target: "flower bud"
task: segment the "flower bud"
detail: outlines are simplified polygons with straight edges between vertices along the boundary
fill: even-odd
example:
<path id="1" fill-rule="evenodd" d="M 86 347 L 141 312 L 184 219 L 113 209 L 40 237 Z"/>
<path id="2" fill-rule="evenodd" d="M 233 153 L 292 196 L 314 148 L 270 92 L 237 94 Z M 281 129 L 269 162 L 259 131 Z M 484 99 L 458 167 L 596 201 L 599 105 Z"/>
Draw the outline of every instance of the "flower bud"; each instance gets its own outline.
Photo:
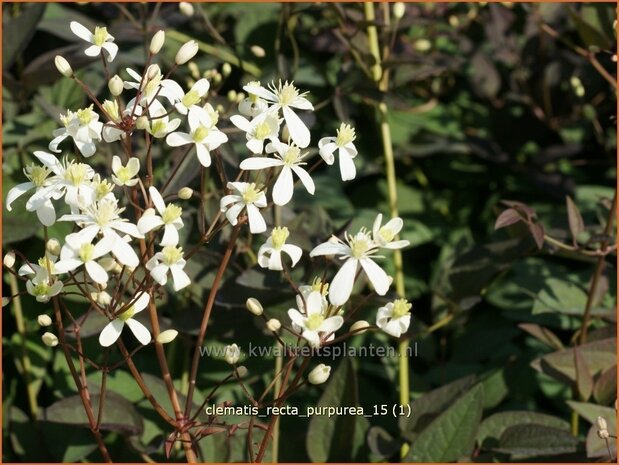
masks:
<path id="1" fill-rule="evenodd" d="M 186 63 L 190 60 L 197 54 L 198 50 L 198 43 L 194 40 L 190 40 L 183 45 L 178 51 L 175 57 L 175 62 L 178 66 Z"/>
<path id="2" fill-rule="evenodd" d="M 37 320 L 38 324 L 42 327 L 46 327 L 51 325 L 52 321 L 51 317 L 45 314 L 42 314 L 38 315 Z"/>
<path id="3" fill-rule="evenodd" d="M 100 292 L 92 292 L 90 295 L 92 300 L 96 302 L 99 305 L 104 307 L 110 305 L 112 301 L 112 296 L 108 293 L 104 291 Z"/>
<path id="4" fill-rule="evenodd" d="M 261 304 L 256 298 L 251 297 L 246 300 L 246 308 L 253 314 L 257 316 L 259 316 L 263 314 L 263 308 Z"/>
<path id="5" fill-rule="evenodd" d="M 15 254 L 13 251 L 9 251 L 4 257 L 3 261 L 4 267 L 5 265 L 9 269 L 13 267 L 15 263 Z"/>
<path id="6" fill-rule="evenodd" d="M 265 49 L 258 45 L 252 45 L 250 48 L 251 53 L 255 56 L 259 58 L 261 58 L 265 57 L 266 54 Z"/>
<path id="7" fill-rule="evenodd" d="M 195 80 L 200 79 L 200 71 L 198 66 L 194 61 L 190 61 L 187 65 L 192 78 L 197 79 Z"/>
<path id="8" fill-rule="evenodd" d="M 234 90 L 230 90 L 227 94 L 227 99 L 231 102 L 236 102 L 237 96 L 237 92 Z"/>
<path id="9" fill-rule="evenodd" d="M 223 64 L 222 69 L 222 75 L 225 77 L 229 76 L 231 73 L 232 69 L 230 64 L 226 62 L 226 63 Z"/>
<path id="10" fill-rule="evenodd" d="M 59 341 L 58 340 L 57 336 L 50 332 L 45 332 L 42 336 L 41 338 L 44 344 L 49 347 L 53 347 L 57 346 Z"/>
<path id="11" fill-rule="evenodd" d="M 269 320 L 268 320 L 266 324 L 267 329 L 272 332 L 277 332 L 281 327 L 281 322 L 277 319 L 273 318 Z"/>
<path id="12" fill-rule="evenodd" d="M 184 187 L 179 190 L 177 194 L 179 198 L 183 200 L 187 200 L 191 198 L 193 194 L 193 189 L 192 189 L 188 187 Z"/>
<path id="13" fill-rule="evenodd" d="M 63 57 L 59 55 L 57 55 L 54 60 L 55 65 L 58 71 L 64 76 L 69 78 L 73 76 L 73 71 L 70 65 L 67 60 Z"/>
<path id="14" fill-rule="evenodd" d="M 190 17 L 194 15 L 194 8 L 192 4 L 188 2 L 180 2 L 179 5 L 179 9 L 181 13 L 185 16 Z"/>
<path id="15" fill-rule="evenodd" d="M 123 80 L 117 75 L 114 75 L 108 82 L 108 88 L 110 92 L 113 96 L 118 96 L 123 92 L 124 84 Z"/>
<path id="16" fill-rule="evenodd" d="M 610 436 L 608 430 L 599 430 L 598 429 L 597 434 L 600 439 L 608 439 Z"/>
<path id="17" fill-rule="evenodd" d="M 237 344 L 233 344 L 225 347 L 225 351 L 224 360 L 228 363 L 232 365 L 236 364 L 238 362 L 240 355 L 240 349 Z"/>
<path id="18" fill-rule="evenodd" d="M 61 245 L 59 241 L 55 238 L 51 238 L 47 241 L 46 246 L 46 251 L 50 254 L 55 256 L 59 256 L 60 254 L 61 249 Z"/>
<path id="19" fill-rule="evenodd" d="M 393 14 L 394 18 L 399 19 L 400 19 L 404 16 L 406 8 L 405 4 L 402 2 L 395 2 L 393 6 Z"/>
<path id="20" fill-rule="evenodd" d="M 138 117 L 135 124 L 137 129 L 144 130 L 149 129 L 150 125 L 147 117 L 145 116 L 141 116 L 139 117 Z"/>
<path id="21" fill-rule="evenodd" d="M 6 297 L 2 297 L 2 306 L 3 308 L 9 304 L 11 300 L 10 298 Z"/>
<path id="22" fill-rule="evenodd" d="M 596 420 L 596 423 L 599 430 L 607 430 L 608 427 L 605 418 L 601 416 L 598 416 Z"/>
<path id="23" fill-rule="evenodd" d="M 153 36 L 150 43 L 150 46 L 149 50 L 152 55 L 157 54 L 161 49 L 165 41 L 165 32 L 162 30 L 158 30 Z"/>
<path id="24" fill-rule="evenodd" d="M 363 320 L 359 320 L 352 325 L 350 329 L 353 333 L 357 334 L 361 334 L 365 333 L 370 325 L 367 321 Z"/>
<path id="25" fill-rule="evenodd" d="M 238 366 L 236 370 L 239 378 L 241 378 L 247 375 L 248 371 L 248 369 L 244 366 Z"/>
<path id="26" fill-rule="evenodd" d="M 171 342 L 177 337 L 178 333 L 178 331 L 173 329 L 169 329 L 162 332 L 158 335 L 156 339 L 158 343 L 165 344 Z"/>
<path id="27" fill-rule="evenodd" d="M 327 381 L 330 375 L 331 367 L 324 364 L 319 364 L 309 373 L 308 378 L 309 383 L 315 385 L 322 384 Z"/>
<path id="28" fill-rule="evenodd" d="M 160 67 L 156 64 L 153 64 L 148 67 L 146 76 L 148 80 L 152 80 L 161 75 L 161 71 Z"/>

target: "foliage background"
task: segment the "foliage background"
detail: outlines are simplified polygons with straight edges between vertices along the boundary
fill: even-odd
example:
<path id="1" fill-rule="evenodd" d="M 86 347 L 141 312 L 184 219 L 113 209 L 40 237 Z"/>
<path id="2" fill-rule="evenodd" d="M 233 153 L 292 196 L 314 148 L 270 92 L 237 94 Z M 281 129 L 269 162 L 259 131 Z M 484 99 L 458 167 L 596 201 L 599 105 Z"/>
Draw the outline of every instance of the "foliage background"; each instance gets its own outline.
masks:
<path id="1" fill-rule="evenodd" d="M 116 4 L 3 4 L 3 194 L 20 179 L 21 169 L 35 150 L 45 150 L 62 112 L 85 105 L 85 97 L 71 81 L 58 76 L 52 58 L 62 53 L 99 93 L 106 87 L 100 67 L 90 65 L 68 24 L 73 18 L 88 26 L 106 23 L 122 49 L 111 72 L 144 64 L 144 43 L 158 26 L 169 30 L 163 63 L 168 67 L 185 34 L 215 48 L 194 60 L 199 70 L 220 69 L 228 54 L 250 63 L 223 80 L 213 101 L 235 111 L 225 96 L 253 77 L 266 81 L 282 76 L 309 90 L 317 108 L 312 134 L 333 134 L 340 121 L 353 121 L 358 133 L 358 178 L 342 186 L 335 170 L 317 170 L 315 199 L 299 196 L 295 210 L 281 213 L 305 249 L 350 222 L 370 226 L 376 211 L 388 212 L 381 143 L 372 104 L 383 99 L 388 105 L 397 162 L 399 209 L 406 225 L 402 236 L 413 244 L 404 253 L 407 296 L 414 304 L 410 340 L 418 346 L 411 362 L 413 408 L 412 421 L 389 417 L 341 418 L 331 428 L 325 419 L 281 418 L 280 461 L 394 460 L 403 439 L 414 444 L 406 460 L 590 460 L 608 455 L 591 424 L 603 413 L 615 431 L 616 365 L 616 255 L 609 255 L 596 296 L 588 344 L 579 349 L 581 364 L 575 364 L 571 339 L 580 328 L 595 259 L 545 245 L 541 251 L 521 222 L 497 232 L 493 226 L 506 198 L 531 205 L 549 236 L 571 244 L 565 196 L 573 198 L 587 226 L 577 241 L 595 248 L 605 224 L 616 181 L 616 91 L 574 47 L 592 50 L 604 69 L 615 76 L 615 4 L 409 4 L 393 36 L 393 51 L 386 65 L 393 75 L 390 91 L 381 95 L 356 62 L 350 48 L 369 67 L 362 9 L 359 4 L 196 4 L 193 18 L 180 15 L 177 4 L 128 4 L 137 24 L 131 23 Z M 72 461 L 101 459 L 79 412 L 58 401 L 76 393 L 60 352 L 43 346 L 35 317 L 44 309 L 27 296 L 22 299 L 24 322 L 17 321 L 14 304 L 3 308 L 3 461 Z M 223 344 L 242 341 L 271 344 L 262 327 L 241 306 L 247 296 L 258 296 L 274 315 L 284 315 L 293 294 L 281 295 L 279 277 L 252 268 L 248 255 L 239 252 L 239 269 L 229 275 L 221 293 L 207 344 Z M 397 359 L 339 360 L 340 366 L 327 386 L 312 387 L 290 400 L 292 405 L 371 405 L 397 403 Z M 123 461 L 164 460 L 161 443 L 167 434 L 129 375 L 120 370 L 110 374 L 109 389 L 118 394 L 117 427 L 105 435 L 113 456 Z M 203 251 L 189 272 L 198 277 L 191 291 L 169 296 L 163 319 L 182 333 L 168 356 L 179 388 L 186 380 L 189 344 L 198 327 L 200 309 L 218 260 L 217 246 Z M 14 248 L 33 258 L 43 251 L 42 230 L 17 204 L 12 213 L 3 210 L 3 250 Z M 200 442 L 205 461 L 246 460 L 242 437 L 226 441 L 212 435 Z M 203 360 L 199 385 L 208 387 L 228 373 L 224 361 Z M 263 386 L 274 363 L 272 359 L 246 360 L 253 386 Z M 137 359 L 155 393 L 162 391 L 154 358 L 143 352 Z M 176 160 L 168 154 L 155 152 L 157 173 L 162 179 Z M 373 333 L 355 337 L 353 344 L 395 344 L 383 335 Z M 217 399 L 245 402 L 239 386 L 231 385 Z M 34 423 L 26 394 L 28 383 L 36 391 L 37 409 Z M 178 186 L 197 182 L 188 168 Z M 236 163 L 239 149 L 223 155 L 227 163 Z M 267 52 L 263 58 L 252 53 L 250 45 L 259 45 Z M 101 166 L 113 154 L 104 153 L 92 159 Z M 542 29 L 544 23 L 563 38 L 558 41 Z M 375 301 L 364 316 L 370 321 L 379 301 Z M 309 261 L 299 275 L 312 279 Z M 85 348 L 96 349 L 96 338 L 89 338 Z M 6 272 L 3 293 L 11 294 Z M 52 237 L 66 233 L 59 224 Z M 25 353 L 31 366 L 24 370 Z"/>

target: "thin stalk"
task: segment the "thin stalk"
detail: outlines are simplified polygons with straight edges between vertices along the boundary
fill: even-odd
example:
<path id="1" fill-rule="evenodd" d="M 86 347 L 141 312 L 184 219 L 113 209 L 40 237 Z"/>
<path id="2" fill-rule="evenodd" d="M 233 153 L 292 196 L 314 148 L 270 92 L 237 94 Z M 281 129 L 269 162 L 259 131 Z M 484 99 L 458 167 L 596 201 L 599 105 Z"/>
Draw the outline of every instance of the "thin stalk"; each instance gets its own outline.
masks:
<path id="1" fill-rule="evenodd" d="M 377 106 L 378 119 L 381 133 L 386 171 L 390 212 L 392 218 L 399 216 L 397 202 L 396 174 L 390 125 L 388 119 L 388 108 L 385 102 L 380 102 Z M 378 33 L 375 24 L 376 19 L 374 6 L 373 2 L 364 2 L 364 9 L 365 18 L 368 24 L 367 29 L 370 53 L 374 59 L 374 63 L 371 69 L 372 76 L 381 92 L 386 92 L 389 86 L 389 74 L 383 71 Z M 409 342 L 406 338 L 398 342 L 399 366 L 399 400 L 401 405 L 410 404 L 410 379 L 408 353 Z M 400 250 L 394 250 L 393 257 L 395 268 L 395 275 L 394 279 L 396 293 L 401 297 L 405 297 L 405 290 L 402 255 Z M 401 449 L 401 457 L 405 458 L 410 448 L 405 443 Z"/>

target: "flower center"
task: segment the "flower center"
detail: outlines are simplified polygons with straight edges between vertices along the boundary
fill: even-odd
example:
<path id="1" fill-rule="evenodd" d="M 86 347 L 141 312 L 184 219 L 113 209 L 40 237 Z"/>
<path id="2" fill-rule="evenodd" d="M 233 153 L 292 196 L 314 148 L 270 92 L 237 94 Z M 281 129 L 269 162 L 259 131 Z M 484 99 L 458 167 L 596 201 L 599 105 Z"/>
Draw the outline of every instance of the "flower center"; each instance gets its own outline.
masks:
<path id="1" fill-rule="evenodd" d="M 125 322 L 133 317 L 135 313 L 135 309 L 133 305 L 126 310 L 118 316 L 118 318 Z"/>
<path id="2" fill-rule="evenodd" d="M 161 119 L 156 119 L 152 124 L 151 129 L 151 133 L 154 135 L 158 135 L 165 132 L 167 125 L 167 123 L 160 118 Z"/>
<path id="3" fill-rule="evenodd" d="M 350 247 L 352 251 L 351 253 L 352 257 L 358 259 L 364 257 L 367 253 L 372 247 L 371 242 L 365 234 L 358 234 L 358 235 L 349 239 Z"/>
<path id="4" fill-rule="evenodd" d="M 323 296 L 327 296 L 328 292 L 329 284 L 327 283 L 323 283 L 321 279 L 319 278 L 315 278 L 311 286 L 311 290 L 314 291 L 320 292 Z"/>
<path id="5" fill-rule="evenodd" d="M 165 265 L 170 266 L 175 264 L 183 258 L 183 250 L 181 247 L 169 246 L 165 246 L 162 250 L 163 257 L 163 261 Z"/>
<path id="6" fill-rule="evenodd" d="M 96 114 L 92 109 L 92 104 L 91 106 L 86 108 L 77 110 L 76 114 L 80 123 L 80 125 L 88 125 L 97 116 Z"/>
<path id="7" fill-rule="evenodd" d="M 283 160 L 286 165 L 291 166 L 289 165 L 294 165 L 298 160 L 300 156 L 300 150 L 298 147 L 294 146 L 290 146 L 289 148 L 284 155 Z"/>
<path id="8" fill-rule="evenodd" d="M 46 179 L 50 172 L 47 168 L 33 164 L 31 164 L 25 168 L 24 172 L 27 178 L 37 187 L 41 187 Z"/>
<path id="9" fill-rule="evenodd" d="M 101 180 L 98 174 L 97 174 L 92 184 L 94 187 L 96 198 L 98 200 L 100 200 L 110 193 L 114 187 L 111 183 L 105 180 Z"/>
<path id="10" fill-rule="evenodd" d="M 286 83 L 281 89 L 278 96 L 280 105 L 285 106 L 292 104 L 299 95 L 298 90 L 291 84 Z"/>
<path id="11" fill-rule="evenodd" d="M 165 224 L 169 224 L 175 221 L 181 216 L 182 212 L 182 208 L 174 204 L 168 204 L 165 209 L 162 215 L 162 219 Z"/>
<path id="12" fill-rule="evenodd" d="M 75 113 L 74 113 L 69 110 L 68 110 L 66 114 L 62 115 L 61 113 L 60 118 L 60 119 L 63 125 L 67 128 L 73 119 L 75 115 Z"/>
<path id="13" fill-rule="evenodd" d="M 192 89 L 187 93 L 185 95 L 181 100 L 182 104 L 186 107 L 197 104 L 201 99 L 201 97 L 197 91 Z"/>
<path id="14" fill-rule="evenodd" d="M 34 295 L 37 296 L 44 296 L 48 294 L 50 290 L 50 288 L 49 284 L 45 281 L 37 283 L 36 284 L 33 289 Z"/>
<path id="15" fill-rule="evenodd" d="M 94 251 L 94 247 L 95 246 L 90 243 L 85 243 L 80 246 L 79 255 L 81 261 L 85 263 L 90 261 L 93 259 Z"/>
<path id="16" fill-rule="evenodd" d="M 95 219 L 97 224 L 102 227 L 107 225 L 108 223 L 117 218 L 118 214 L 118 210 L 114 202 L 110 201 L 101 201 L 98 205 L 94 215 L 93 215 Z"/>
<path id="17" fill-rule="evenodd" d="M 356 136 L 354 128 L 347 124 L 342 123 L 340 127 L 337 131 L 336 145 L 340 147 L 344 146 L 349 143 L 355 140 Z"/>
<path id="18" fill-rule="evenodd" d="M 102 106 L 105 111 L 112 121 L 116 122 L 120 122 L 121 118 L 120 117 L 119 107 L 116 101 L 105 100 Z"/>
<path id="19" fill-rule="evenodd" d="M 408 314 L 412 306 L 406 299 L 398 299 L 393 302 L 392 318 L 400 318 Z"/>
<path id="20" fill-rule="evenodd" d="M 74 186 L 78 186 L 82 184 L 87 178 L 87 171 L 88 165 L 81 163 L 73 163 L 68 166 L 65 172 L 65 179 Z"/>
<path id="21" fill-rule="evenodd" d="M 379 231 L 379 235 L 384 241 L 388 243 L 392 241 L 394 239 L 395 235 L 394 231 L 389 228 L 388 229 L 386 226 L 382 226 Z"/>
<path id="22" fill-rule="evenodd" d="M 107 27 L 95 27 L 93 40 L 95 45 L 101 47 L 106 41 L 108 37 Z"/>
<path id="23" fill-rule="evenodd" d="M 314 331 L 318 329 L 322 324 L 325 318 L 320 314 L 316 313 L 311 315 L 307 318 L 307 322 L 306 325 L 308 329 Z"/>
<path id="24" fill-rule="evenodd" d="M 193 138 L 194 142 L 202 142 L 208 135 L 211 129 L 203 125 L 200 125 L 195 131 L 193 135 Z"/>
<path id="25" fill-rule="evenodd" d="M 254 133 L 255 138 L 259 140 L 263 140 L 267 138 L 271 133 L 271 128 L 268 122 L 265 120 L 258 124 L 255 129 L 255 135 Z"/>
<path id="26" fill-rule="evenodd" d="M 247 187 L 245 191 L 242 195 L 243 200 L 245 204 L 251 204 L 255 202 L 260 198 L 261 192 L 258 188 L 257 190 L 255 183 L 250 183 Z"/>
<path id="27" fill-rule="evenodd" d="M 279 250 L 285 243 L 289 235 L 289 231 L 287 227 L 277 227 L 273 229 L 271 236 L 274 249 Z"/>
<path id="28" fill-rule="evenodd" d="M 50 259 L 45 257 L 42 257 L 38 259 L 38 265 L 42 268 L 49 272 L 50 274 L 54 274 L 55 271 L 54 264 Z M 48 268 L 48 263 L 49 265 L 49 271 Z"/>

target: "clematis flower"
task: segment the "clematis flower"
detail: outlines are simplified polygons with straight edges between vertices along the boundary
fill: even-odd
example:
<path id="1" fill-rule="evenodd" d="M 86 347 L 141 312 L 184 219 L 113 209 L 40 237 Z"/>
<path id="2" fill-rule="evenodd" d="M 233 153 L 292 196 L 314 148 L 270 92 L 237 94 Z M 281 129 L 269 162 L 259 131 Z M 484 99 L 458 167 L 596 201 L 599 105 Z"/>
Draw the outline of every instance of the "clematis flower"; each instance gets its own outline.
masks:
<path id="1" fill-rule="evenodd" d="M 411 243 L 407 240 L 402 240 L 394 241 L 394 239 L 402 229 L 403 225 L 402 219 L 398 217 L 393 218 L 387 222 L 384 226 L 381 227 L 382 219 L 382 214 L 378 214 L 373 225 L 372 235 L 373 239 L 379 247 L 390 249 L 398 249 L 406 247 Z"/>
<path id="2" fill-rule="evenodd" d="M 36 263 L 25 263 L 19 268 L 18 273 L 19 276 L 34 276 L 42 270 L 49 272 L 52 274 L 56 274 L 55 269 L 55 264 L 57 257 L 53 255 L 46 251 L 46 256 L 40 257 Z"/>
<path id="3" fill-rule="evenodd" d="M 305 298 L 306 307 L 302 309 L 303 313 L 296 309 L 289 309 L 288 314 L 293 324 L 293 328 L 297 331 L 301 332 L 302 337 L 306 339 L 312 347 L 319 347 L 321 342 L 321 338 L 327 335 L 331 335 L 341 327 L 343 323 L 343 318 L 338 315 L 329 317 L 327 313 L 329 308 L 320 292 L 316 291 L 312 291 Z"/>
<path id="4" fill-rule="evenodd" d="M 191 109 L 200 108 L 198 105 L 202 99 L 207 95 L 210 85 L 207 79 L 203 78 L 195 82 L 191 88 L 187 93 L 181 92 L 178 97 L 179 101 L 175 105 L 176 110 L 182 115 L 186 115 Z"/>
<path id="5" fill-rule="evenodd" d="M 120 336 L 125 325 L 127 325 L 138 341 L 143 345 L 147 345 L 151 340 L 151 335 L 149 330 L 141 323 L 133 318 L 134 316 L 145 309 L 149 302 L 150 298 L 147 293 L 142 292 L 132 304 L 123 312 L 105 326 L 99 336 L 99 342 L 101 346 L 108 347 L 116 342 Z"/>
<path id="6" fill-rule="evenodd" d="M 274 153 L 276 158 L 257 157 L 253 157 L 243 160 L 240 165 L 240 168 L 246 170 L 257 170 L 280 166 L 282 167 L 281 171 L 273 187 L 273 197 L 274 203 L 281 206 L 287 204 L 292 198 L 294 187 L 293 172 L 297 175 L 308 192 L 313 195 L 315 190 L 315 186 L 313 181 L 309 174 L 302 166 L 306 164 L 303 160 L 306 154 L 301 154 L 299 148 L 293 143 L 289 145 L 276 140 L 274 140 L 266 146 L 267 153 Z"/>
<path id="7" fill-rule="evenodd" d="M 103 126 L 102 133 L 103 140 L 109 143 L 119 140 L 127 133 L 117 125 L 122 121 L 117 101 L 105 100 L 102 106 L 111 120 Z M 130 117 L 134 123 L 142 114 L 142 106 L 141 108 L 134 99 L 130 101 L 131 105 L 127 105 L 125 109 L 122 113 L 123 117 Z"/>
<path id="8" fill-rule="evenodd" d="M 96 142 L 101 141 L 103 127 L 103 123 L 99 121 L 99 115 L 93 111 L 93 107 L 91 104 L 89 107 L 77 110 L 76 112 L 69 111 L 64 115 L 59 115 L 64 127 L 53 131 L 54 138 L 49 145 L 49 150 L 55 153 L 62 152 L 58 148 L 59 144 L 67 138 L 71 137 L 79 151 L 84 157 L 91 157 L 96 151 Z"/>
<path id="9" fill-rule="evenodd" d="M 172 245 L 168 245 L 158 252 L 147 262 L 145 266 L 149 270 L 152 277 L 157 283 L 163 286 L 167 283 L 167 275 L 171 272 L 173 283 L 173 290 L 178 291 L 191 284 L 191 280 L 184 270 L 186 263 L 183 257 L 183 249 Z"/>
<path id="10" fill-rule="evenodd" d="M 285 227 L 275 227 L 267 240 L 260 248 L 258 252 L 258 264 L 263 268 L 267 268 L 271 270 L 283 270 L 281 255 L 283 251 L 292 259 L 292 267 L 294 267 L 301 257 L 302 253 L 302 249 L 296 245 L 290 244 L 286 244 L 286 241 L 289 236 L 289 230 Z"/>
<path id="11" fill-rule="evenodd" d="M 260 114 L 266 111 L 268 107 L 268 103 L 263 100 L 259 96 L 252 93 L 248 93 L 248 96 L 241 101 L 238 106 L 239 112 L 242 115 L 246 117 L 255 117 Z M 245 87 L 260 87 L 260 83 L 257 81 L 251 81 Z"/>
<path id="12" fill-rule="evenodd" d="M 140 163 L 138 158 L 133 157 L 128 160 L 127 164 L 123 166 L 120 157 L 116 156 L 113 156 L 112 165 L 112 172 L 113 170 L 112 180 L 116 185 L 121 186 L 134 187 L 138 182 L 136 175 L 138 174 L 140 167 Z"/>
<path id="13" fill-rule="evenodd" d="M 113 61 L 118 51 L 118 46 L 113 43 L 114 37 L 108 33 L 106 27 L 95 27 L 94 34 L 81 24 L 75 21 L 71 21 L 70 28 L 73 33 L 80 38 L 92 44 L 84 52 L 87 56 L 96 57 L 104 51 L 107 56 L 108 63 L 109 62 Z"/>
<path id="14" fill-rule="evenodd" d="M 346 181 L 354 179 L 356 175 L 356 169 L 353 160 L 357 155 L 357 151 L 353 143 L 356 137 L 354 128 L 347 124 L 342 123 L 337 131 L 337 137 L 325 137 L 319 140 L 319 153 L 326 163 L 330 165 L 334 164 L 334 152 L 338 150 L 340 172 L 342 181 Z"/>
<path id="15" fill-rule="evenodd" d="M 113 192 L 114 184 L 106 180 L 101 178 L 100 174 L 96 173 L 91 182 L 91 186 L 94 192 L 94 201 L 98 202 L 99 201 L 104 199 L 113 200 L 115 199 Z"/>
<path id="16" fill-rule="evenodd" d="M 154 186 L 150 186 L 149 191 L 151 199 L 159 215 L 155 214 L 153 210 L 147 210 L 137 223 L 138 230 L 143 234 L 161 226 L 164 226 L 164 234 L 160 244 L 163 246 L 176 246 L 179 241 L 179 237 L 178 230 L 183 227 L 183 222 L 181 216 L 183 208 L 171 203 L 166 206 L 162 197 L 158 190 Z"/>
<path id="17" fill-rule="evenodd" d="M 138 104 L 148 106 L 154 101 L 155 97 L 161 97 L 165 98 L 172 104 L 177 103 L 184 94 L 181 86 L 175 81 L 171 79 L 164 79 L 159 66 L 154 63 L 148 67 L 144 80 L 141 75 L 131 68 L 126 68 L 126 71 L 134 81 L 125 80 L 124 85 L 125 89 L 130 89 L 141 90 L 141 94 Z M 136 101 L 133 98 L 127 105 L 130 109 Z"/>
<path id="18" fill-rule="evenodd" d="M 58 280 L 53 280 L 50 276 L 46 268 L 39 268 L 34 277 L 26 282 L 27 292 L 34 297 L 39 302 L 46 303 L 53 297 L 59 294 L 63 287 L 63 283 Z"/>
<path id="19" fill-rule="evenodd" d="M 188 120 L 190 129 L 190 133 L 178 132 L 174 132 L 168 135 L 166 139 L 166 143 L 171 146 L 176 147 L 191 144 L 195 146 L 198 159 L 204 167 L 210 166 L 211 162 L 210 151 L 214 150 L 224 143 L 228 141 L 227 136 L 216 127 L 213 119 L 205 109 L 196 106 L 192 108 L 188 115 Z"/>
<path id="20" fill-rule="evenodd" d="M 9 212 L 12 211 L 12 203 L 18 198 L 27 192 L 34 188 L 36 193 L 45 186 L 49 175 L 52 171 L 47 166 L 39 166 L 32 163 L 22 170 L 29 181 L 24 183 L 20 183 L 8 191 L 6 198 L 6 207 Z M 40 222 L 47 227 L 54 224 L 56 218 L 55 209 L 50 199 L 48 198 L 37 205 L 34 209 Z"/>
<path id="21" fill-rule="evenodd" d="M 266 196 L 264 191 L 258 189 L 254 183 L 238 182 L 228 182 L 227 189 L 234 189 L 239 194 L 230 194 L 223 197 L 220 202 L 220 210 L 225 213 L 228 220 L 234 226 L 237 224 L 239 215 L 243 209 L 246 209 L 251 234 L 261 233 L 266 231 L 266 223 L 258 208 L 263 208 L 267 206 Z"/>
<path id="22" fill-rule="evenodd" d="M 112 248 L 112 243 L 110 238 L 102 238 L 95 246 L 90 242 L 85 240 L 76 233 L 73 233 L 66 236 L 65 243 L 60 252 L 60 259 L 54 265 L 54 273 L 66 273 L 74 270 L 83 265 L 86 271 L 93 281 L 99 284 L 107 283 L 108 279 L 108 273 L 95 261 L 99 258 L 110 252 Z"/>
<path id="23" fill-rule="evenodd" d="M 325 255 L 339 255 L 344 262 L 331 283 L 329 297 L 331 304 L 338 306 L 343 305 L 350 297 L 358 269 L 360 265 L 379 296 L 386 294 L 391 282 L 389 276 L 373 260 L 378 247 L 367 232 L 363 229 L 354 236 L 346 234 L 346 243 L 334 236 L 331 241 L 320 244 L 310 252 L 310 257 Z"/>
<path id="24" fill-rule="evenodd" d="M 257 154 L 263 153 L 265 141 L 277 139 L 279 132 L 281 121 L 277 116 L 275 112 L 267 111 L 260 114 L 251 121 L 239 115 L 234 115 L 230 117 L 230 121 L 241 130 L 245 132 L 247 141 L 246 146 L 252 153 Z"/>
<path id="25" fill-rule="evenodd" d="M 399 337 L 408 330 L 410 324 L 411 318 L 410 310 L 413 305 L 405 299 L 397 299 L 392 302 L 387 303 L 385 306 L 379 308 L 377 313 L 376 322 L 377 326 L 388 334 L 395 337 Z"/>
<path id="26" fill-rule="evenodd" d="M 276 111 L 282 110 L 283 117 L 286 123 L 291 138 L 299 147 L 304 148 L 308 146 L 310 142 L 310 134 L 309 130 L 305 124 L 296 114 L 293 109 L 304 110 L 314 110 L 313 106 L 306 98 L 307 92 L 302 93 L 295 87 L 293 82 L 288 83 L 287 80 L 283 85 L 281 79 L 276 87 L 274 83 L 269 84 L 268 89 L 261 86 L 251 85 L 246 85 L 243 89 L 249 94 L 256 95 L 265 101 L 270 104 L 270 109 Z"/>

